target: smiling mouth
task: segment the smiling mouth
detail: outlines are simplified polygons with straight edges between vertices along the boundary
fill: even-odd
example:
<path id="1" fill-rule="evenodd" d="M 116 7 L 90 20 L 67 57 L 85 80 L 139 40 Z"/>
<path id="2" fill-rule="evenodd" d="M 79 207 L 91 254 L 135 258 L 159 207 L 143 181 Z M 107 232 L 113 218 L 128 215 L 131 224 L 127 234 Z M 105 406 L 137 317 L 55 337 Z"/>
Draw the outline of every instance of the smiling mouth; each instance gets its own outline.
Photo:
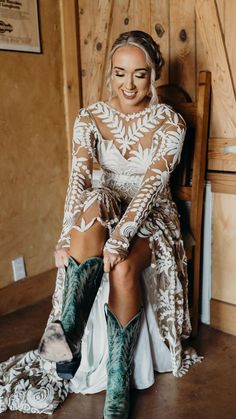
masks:
<path id="1" fill-rule="evenodd" d="M 128 99 L 134 99 L 137 93 L 138 92 L 127 92 L 129 91 L 122 90 L 123 96 Z"/>

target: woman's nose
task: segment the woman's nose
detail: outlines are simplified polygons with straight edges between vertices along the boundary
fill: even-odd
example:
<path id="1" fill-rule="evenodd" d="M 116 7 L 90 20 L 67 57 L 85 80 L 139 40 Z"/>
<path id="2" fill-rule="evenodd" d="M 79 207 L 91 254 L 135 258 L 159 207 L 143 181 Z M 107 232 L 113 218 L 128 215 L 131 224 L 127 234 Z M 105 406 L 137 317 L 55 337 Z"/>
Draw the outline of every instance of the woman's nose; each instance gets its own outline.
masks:
<path id="1" fill-rule="evenodd" d="M 133 90 L 135 88 L 134 81 L 132 76 L 127 76 L 125 83 L 125 87 L 130 90 Z"/>

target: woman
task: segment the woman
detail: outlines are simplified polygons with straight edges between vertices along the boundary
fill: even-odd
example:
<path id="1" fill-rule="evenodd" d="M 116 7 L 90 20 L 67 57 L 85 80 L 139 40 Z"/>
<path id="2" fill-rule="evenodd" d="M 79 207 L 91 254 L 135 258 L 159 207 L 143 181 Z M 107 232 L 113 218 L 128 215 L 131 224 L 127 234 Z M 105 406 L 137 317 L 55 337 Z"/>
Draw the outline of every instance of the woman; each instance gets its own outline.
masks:
<path id="1" fill-rule="evenodd" d="M 80 111 L 74 125 L 72 170 L 67 194 L 62 232 L 55 254 L 56 265 L 58 269 L 57 284 L 53 299 L 53 309 L 38 351 L 31 352 L 22 357 L 16 357 L 2 365 L 8 386 L 3 387 L 3 403 L 13 409 L 31 412 L 51 413 L 70 391 L 92 393 L 107 388 L 104 412 L 104 419 L 128 418 L 130 378 L 136 388 L 146 388 L 154 382 L 153 371 L 172 371 L 175 376 L 182 376 L 192 364 L 200 361 L 195 352 L 189 349 L 183 353 L 181 340 L 188 337 L 191 329 L 188 310 L 186 261 L 176 208 L 172 200 L 169 187 L 169 177 L 179 161 L 185 133 L 185 123 L 181 116 L 167 105 L 158 103 L 155 81 L 159 78 L 163 62 L 159 47 L 149 35 L 140 31 L 131 31 L 120 35 L 112 46 L 108 73 L 109 101 L 96 103 Z M 99 162 L 103 171 L 100 188 L 92 188 L 92 168 L 94 155 Z M 22 379 L 14 377 L 20 370 Z"/>

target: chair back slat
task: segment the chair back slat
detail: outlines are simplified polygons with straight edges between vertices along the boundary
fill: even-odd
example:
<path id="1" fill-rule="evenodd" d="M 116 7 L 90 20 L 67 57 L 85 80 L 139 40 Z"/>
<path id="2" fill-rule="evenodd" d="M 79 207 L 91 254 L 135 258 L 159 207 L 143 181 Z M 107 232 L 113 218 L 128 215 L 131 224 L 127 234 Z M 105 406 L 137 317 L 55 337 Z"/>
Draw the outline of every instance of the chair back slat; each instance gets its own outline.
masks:
<path id="1" fill-rule="evenodd" d="M 192 182 L 193 193 L 192 202 L 192 208 L 190 216 L 190 227 L 193 232 L 196 241 L 201 242 L 201 225 L 203 205 L 205 176 L 206 168 L 207 143 L 208 139 L 209 129 L 210 95 L 211 83 L 211 72 L 200 72 L 198 89 L 197 108 L 196 130 L 195 139 Z"/>

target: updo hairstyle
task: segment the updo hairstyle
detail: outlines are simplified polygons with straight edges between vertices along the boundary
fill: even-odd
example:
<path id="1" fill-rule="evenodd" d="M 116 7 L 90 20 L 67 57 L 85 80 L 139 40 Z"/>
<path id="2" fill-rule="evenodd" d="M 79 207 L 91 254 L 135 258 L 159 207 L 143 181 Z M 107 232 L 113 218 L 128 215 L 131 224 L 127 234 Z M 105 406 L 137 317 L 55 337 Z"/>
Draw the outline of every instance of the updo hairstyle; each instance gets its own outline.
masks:
<path id="1" fill-rule="evenodd" d="M 154 40 L 150 35 L 142 31 L 134 30 L 120 34 L 113 44 L 109 55 L 109 59 L 107 75 L 107 85 L 111 100 L 112 94 L 111 80 L 112 70 L 112 58 L 114 53 L 118 48 L 123 47 L 127 45 L 133 45 L 143 50 L 146 57 L 147 63 L 151 70 L 150 77 L 150 88 L 151 96 L 150 105 L 158 103 L 158 99 L 157 92 L 155 85 L 155 81 L 160 78 L 161 70 L 164 64 L 164 60 L 160 51 L 160 47 Z"/>

